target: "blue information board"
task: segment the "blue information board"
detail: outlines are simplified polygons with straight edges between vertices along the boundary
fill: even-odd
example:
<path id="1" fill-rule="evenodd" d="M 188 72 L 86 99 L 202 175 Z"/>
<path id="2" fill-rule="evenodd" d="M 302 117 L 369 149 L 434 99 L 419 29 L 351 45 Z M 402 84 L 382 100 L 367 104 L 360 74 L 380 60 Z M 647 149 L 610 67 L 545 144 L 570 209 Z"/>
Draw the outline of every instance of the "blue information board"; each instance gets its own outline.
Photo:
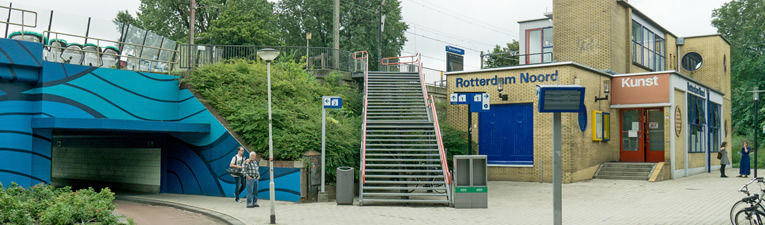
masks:
<path id="1" fill-rule="evenodd" d="M 465 93 L 455 92 L 450 95 L 450 104 L 465 104 L 469 105 L 470 112 L 488 112 L 490 109 L 490 97 L 488 93 Z"/>
<path id="2" fill-rule="evenodd" d="M 326 108 L 341 108 L 342 106 L 342 98 L 334 96 L 324 96 L 323 99 L 323 107 Z"/>

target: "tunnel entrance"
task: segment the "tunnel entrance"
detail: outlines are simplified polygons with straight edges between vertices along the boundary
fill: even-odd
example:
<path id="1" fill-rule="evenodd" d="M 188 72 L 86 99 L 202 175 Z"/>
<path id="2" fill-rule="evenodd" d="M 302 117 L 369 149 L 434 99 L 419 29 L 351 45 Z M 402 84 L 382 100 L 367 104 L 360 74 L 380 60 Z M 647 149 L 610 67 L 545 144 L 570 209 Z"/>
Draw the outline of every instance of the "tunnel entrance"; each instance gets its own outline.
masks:
<path id="1" fill-rule="evenodd" d="M 149 134 L 137 134 L 103 133 L 99 134 L 74 131 L 54 131 L 53 137 L 51 175 L 51 184 L 55 186 L 70 186 L 75 189 L 92 187 L 97 190 L 107 187 L 116 192 L 143 193 L 160 193 L 162 152 L 161 144 L 165 135 Z"/>

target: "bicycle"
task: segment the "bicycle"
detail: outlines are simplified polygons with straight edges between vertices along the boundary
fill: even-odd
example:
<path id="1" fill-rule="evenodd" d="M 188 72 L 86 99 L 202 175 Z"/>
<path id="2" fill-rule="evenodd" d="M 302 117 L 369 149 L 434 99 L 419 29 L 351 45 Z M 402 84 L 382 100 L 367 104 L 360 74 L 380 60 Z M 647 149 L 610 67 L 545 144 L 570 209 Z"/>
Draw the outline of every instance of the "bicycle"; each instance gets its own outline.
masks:
<path id="1" fill-rule="evenodd" d="M 735 225 L 751 224 L 752 225 L 763 225 L 765 217 L 765 212 L 762 211 L 762 206 L 759 204 L 763 201 L 760 199 L 758 194 L 754 194 L 754 195 L 743 198 L 741 201 L 745 202 L 750 205 L 744 209 L 737 212 L 734 218 L 733 223 Z"/>
<path id="2" fill-rule="evenodd" d="M 761 177 L 756 177 L 758 178 L 754 178 L 739 189 L 738 191 L 744 193 L 748 196 L 743 199 L 736 202 L 732 207 L 730 211 L 730 220 L 732 224 L 736 225 L 737 221 L 736 217 L 739 212 L 747 210 L 749 207 L 745 206 L 751 202 L 745 201 L 753 196 L 748 190 L 748 186 L 756 181 L 761 184 L 765 184 L 765 180 Z M 756 201 L 756 205 L 760 207 L 754 207 L 759 208 L 758 212 L 765 214 L 765 207 L 761 201 Z M 761 189 L 761 193 L 765 194 L 765 189 L 759 188 Z M 757 194 L 754 194 L 754 196 L 761 196 Z"/>

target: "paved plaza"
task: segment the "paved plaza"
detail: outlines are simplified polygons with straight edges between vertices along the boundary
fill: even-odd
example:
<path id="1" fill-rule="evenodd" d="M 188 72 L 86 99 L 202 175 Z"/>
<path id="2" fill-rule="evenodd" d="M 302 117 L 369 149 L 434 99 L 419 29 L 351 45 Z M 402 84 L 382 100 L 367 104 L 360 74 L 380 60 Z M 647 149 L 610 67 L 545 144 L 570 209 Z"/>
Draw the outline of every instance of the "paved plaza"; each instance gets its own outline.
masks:
<path id="1" fill-rule="evenodd" d="M 563 224 L 729 224 L 728 214 L 731 206 L 745 195 L 736 191 L 752 178 L 736 178 L 737 170 L 729 169 L 730 178 L 720 178 L 718 171 L 672 180 L 653 183 L 645 181 L 617 180 L 595 180 L 563 185 Z M 453 224 L 552 224 L 552 184 L 531 182 L 489 182 L 489 209 L 457 209 L 445 207 L 365 206 L 339 206 L 334 203 L 300 203 L 276 202 L 277 224 L 432 224 L 436 225 Z M 269 202 L 261 199 L 259 208 L 246 209 L 244 203 L 235 203 L 232 198 L 213 197 L 193 195 L 157 194 L 134 196 L 130 197 L 179 205 L 197 207 L 228 215 L 247 224 L 267 224 L 269 220 Z M 765 170 L 760 170 L 759 174 L 764 176 Z"/>

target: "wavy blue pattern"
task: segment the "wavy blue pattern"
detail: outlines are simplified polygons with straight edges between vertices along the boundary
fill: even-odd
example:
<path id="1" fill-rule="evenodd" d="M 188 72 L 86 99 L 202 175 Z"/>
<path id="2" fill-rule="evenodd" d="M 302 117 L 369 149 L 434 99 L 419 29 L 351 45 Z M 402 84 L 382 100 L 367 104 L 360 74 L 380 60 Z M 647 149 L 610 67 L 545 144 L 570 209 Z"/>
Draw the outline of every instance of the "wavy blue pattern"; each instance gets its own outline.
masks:
<path id="1" fill-rule="evenodd" d="M 33 60 L 16 56 L 27 52 L 22 48 L 33 49 L 41 48 L 38 43 L 26 43 L 20 44 L 0 38 L 0 51 L 5 51 L 9 56 L 0 55 L 0 69 L 27 71 L 13 83 L 0 79 L 0 182 L 5 184 L 14 181 L 23 186 L 30 186 L 40 182 L 50 182 L 52 129 L 32 129 L 32 118 L 53 118 L 141 120 L 210 124 L 210 132 L 205 134 L 172 132 L 167 134 L 167 140 L 162 143 L 162 163 L 160 188 L 161 192 L 233 197 L 233 178 L 226 173 L 231 157 L 236 154 L 236 149 L 240 144 L 189 90 L 179 90 L 178 77 L 165 75 L 47 62 L 43 62 L 41 67 Z M 300 169 L 284 168 L 275 168 L 276 196 L 278 200 L 300 201 Z M 262 175 L 259 191 L 261 198 L 268 197 L 267 168 L 261 168 Z M 23 58 L 25 64 L 35 65 L 22 68 L 9 61 Z"/>

